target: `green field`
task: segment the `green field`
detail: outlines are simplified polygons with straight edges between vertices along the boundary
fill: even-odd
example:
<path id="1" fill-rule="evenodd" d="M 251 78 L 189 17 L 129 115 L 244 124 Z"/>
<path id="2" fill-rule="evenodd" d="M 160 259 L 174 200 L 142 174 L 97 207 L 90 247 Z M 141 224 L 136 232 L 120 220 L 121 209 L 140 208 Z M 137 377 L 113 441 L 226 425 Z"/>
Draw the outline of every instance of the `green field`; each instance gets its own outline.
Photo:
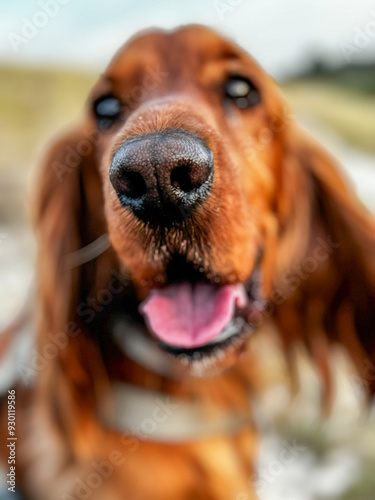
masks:
<path id="1" fill-rule="evenodd" d="M 311 116 L 318 119 L 341 135 L 348 143 L 358 148 L 375 153 L 375 95 L 362 93 L 357 90 L 351 90 L 332 82 L 307 80 L 299 80 L 284 84 L 284 92 L 293 109 L 300 114 Z"/>

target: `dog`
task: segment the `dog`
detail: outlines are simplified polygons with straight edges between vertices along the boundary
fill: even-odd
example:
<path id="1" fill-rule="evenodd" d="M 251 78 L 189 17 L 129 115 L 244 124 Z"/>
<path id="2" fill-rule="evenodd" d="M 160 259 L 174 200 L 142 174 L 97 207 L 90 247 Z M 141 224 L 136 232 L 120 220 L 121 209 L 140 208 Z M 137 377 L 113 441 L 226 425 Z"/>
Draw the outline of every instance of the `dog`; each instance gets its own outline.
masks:
<path id="1" fill-rule="evenodd" d="M 375 224 L 344 178 L 335 160 L 296 123 L 276 83 L 245 51 L 204 26 L 186 26 L 171 32 L 153 30 L 133 37 L 115 56 L 91 92 L 84 118 L 55 141 L 42 163 L 35 188 L 34 217 L 38 250 L 35 347 L 31 334 L 15 329 L 3 335 L 3 360 L 14 345 L 29 345 L 6 388 L 5 399 L 15 393 L 17 466 L 14 472 L 17 491 L 26 499 L 187 500 L 245 500 L 258 498 L 254 484 L 258 439 L 249 396 L 254 383 L 254 371 L 248 351 L 254 336 L 270 325 L 276 330 L 287 358 L 295 342 L 303 342 L 312 356 L 327 395 L 331 390 L 329 351 L 332 342 L 346 347 L 362 374 L 366 363 L 375 361 Z M 373 378 L 368 377 L 368 389 L 374 389 Z M 8 405 L 3 405 L 4 429 Z"/>

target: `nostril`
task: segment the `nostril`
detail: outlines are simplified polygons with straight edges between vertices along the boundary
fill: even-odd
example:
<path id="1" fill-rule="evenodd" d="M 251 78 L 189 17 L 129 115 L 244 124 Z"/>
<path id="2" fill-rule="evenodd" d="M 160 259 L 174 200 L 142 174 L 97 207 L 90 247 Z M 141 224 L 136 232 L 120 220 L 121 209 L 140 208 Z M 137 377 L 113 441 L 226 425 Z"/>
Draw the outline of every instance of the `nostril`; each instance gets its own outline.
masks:
<path id="1" fill-rule="evenodd" d="M 147 186 L 145 181 L 143 177 L 140 173 L 133 171 L 122 173 L 120 180 L 120 187 L 121 193 L 129 198 L 137 199 L 143 197 L 147 192 Z"/>
<path id="2" fill-rule="evenodd" d="M 130 210 L 138 219 L 160 225 L 173 223 L 189 217 L 195 208 L 201 205 L 210 194 L 213 181 L 214 169 L 213 153 L 204 141 L 187 130 L 164 130 L 152 132 L 147 134 L 130 136 L 118 147 L 113 156 L 109 172 L 109 180 L 113 187 L 121 206 Z"/>
<path id="3" fill-rule="evenodd" d="M 190 192 L 197 187 L 193 184 L 190 173 L 190 165 L 184 165 L 173 168 L 170 175 L 170 181 L 172 186 L 186 193 Z"/>

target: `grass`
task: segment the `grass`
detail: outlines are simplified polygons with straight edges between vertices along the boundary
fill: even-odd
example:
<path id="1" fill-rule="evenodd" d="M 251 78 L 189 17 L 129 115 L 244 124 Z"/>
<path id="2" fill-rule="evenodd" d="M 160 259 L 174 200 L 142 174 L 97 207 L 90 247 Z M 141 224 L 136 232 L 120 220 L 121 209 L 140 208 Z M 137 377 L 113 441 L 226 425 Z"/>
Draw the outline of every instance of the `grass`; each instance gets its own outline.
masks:
<path id="1" fill-rule="evenodd" d="M 286 83 L 283 88 L 286 96 L 293 109 L 298 113 L 302 115 L 314 116 L 333 129 L 338 133 L 349 143 L 358 148 L 374 153 L 375 149 L 375 95 L 362 93 L 342 87 L 337 84 L 330 82 L 311 80 L 298 80 L 298 81 Z"/>
<path id="2" fill-rule="evenodd" d="M 16 169 L 28 169 L 41 145 L 56 131 L 62 126 L 77 117 L 81 113 L 90 88 L 95 80 L 95 76 L 66 71 L 55 71 L 9 67 L 2 66 L 0 70 L 0 107 L 1 111 L 0 120 L 0 146 L 2 153 L 0 163 L 0 174 L 6 171 L 11 173 Z"/>

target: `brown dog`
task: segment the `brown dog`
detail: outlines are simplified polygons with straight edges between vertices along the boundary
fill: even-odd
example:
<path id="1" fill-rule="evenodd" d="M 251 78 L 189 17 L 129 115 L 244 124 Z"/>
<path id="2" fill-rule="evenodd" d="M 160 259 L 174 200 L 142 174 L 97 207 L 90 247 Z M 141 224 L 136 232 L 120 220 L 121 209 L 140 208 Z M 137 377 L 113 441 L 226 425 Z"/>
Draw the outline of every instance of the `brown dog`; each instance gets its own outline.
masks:
<path id="1" fill-rule="evenodd" d="M 253 467 L 256 450 L 256 432 L 252 426 L 249 398 L 253 375 L 250 360 L 244 353 L 254 331 L 273 323 L 288 350 L 295 340 L 305 341 L 329 389 L 328 345 L 331 340 L 347 346 L 362 372 L 366 360 L 374 360 L 375 226 L 371 218 L 337 172 L 334 160 L 296 126 L 276 84 L 244 51 L 206 28 L 191 25 L 171 32 L 154 31 L 135 37 L 119 51 L 91 93 L 85 118 L 55 143 L 45 160 L 38 184 L 36 223 L 39 251 L 38 283 L 39 289 L 38 354 L 33 350 L 30 365 L 18 364 L 21 381 L 17 386 L 17 487 L 29 499 L 184 500 L 190 499 L 241 500 L 256 498 Z"/>

